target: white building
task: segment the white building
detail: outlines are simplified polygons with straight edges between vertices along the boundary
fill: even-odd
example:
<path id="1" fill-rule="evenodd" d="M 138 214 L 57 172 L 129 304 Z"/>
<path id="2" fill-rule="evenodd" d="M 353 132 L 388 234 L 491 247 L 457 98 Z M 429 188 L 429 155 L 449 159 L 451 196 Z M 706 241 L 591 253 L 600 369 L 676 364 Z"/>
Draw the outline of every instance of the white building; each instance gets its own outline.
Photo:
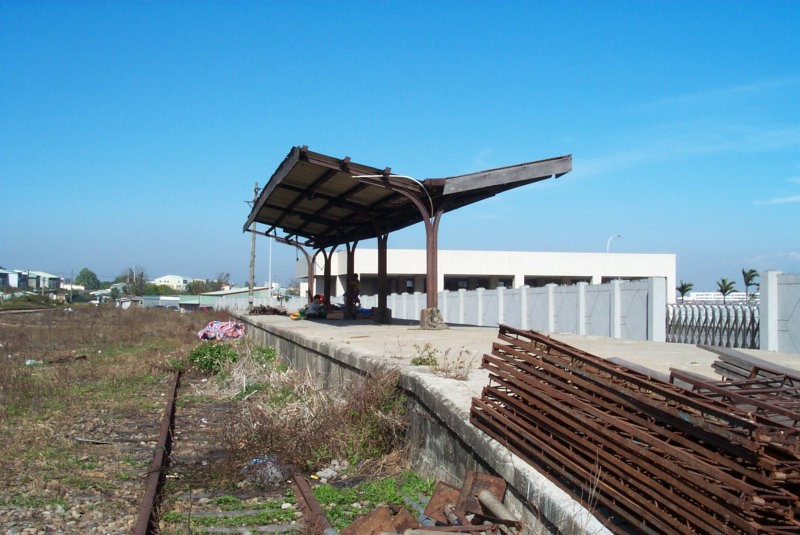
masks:
<path id="1" fill-rule="evenodd" d="M 583 281 L 592 284 L 600 284 L 614 279 L 637 280 L 652 277 L 665 277 L 668 289 L 675 289 L 676 259 L 674 254 L 567 253 L 548 252 L 438 250 L 438 289 L 454 291 L 464 289 L 531 286 L 537 287 L 552 283 L 568 285 Z M 390 249 L 387 253 L 387 272 L 389 293 L 425 292 L 426 250 Z M 354 270 L 359 276 L 362 295 L 377 294 L 377 250 L 355 249 Z M 347 256 L 345 250 L 334 252 L 331 260 L 332 296 L 343 296 L 347 271 Z M 315 294 L 324 292 L 324 261 L 321 255 L 317 255 L 315 270 Z M 301 296 L 307 289 L 307 264 L 303 259 L 296 262 L 295 277 L 301 281 Z M 667 291 L 667 302 L 675 302 L 675 291 Z"/>
<path id="2" fill-rule="evenodd" d="M 154 279 L 150 282 L 157 285 L 163 285 L 171 287 L 172 289 L 180 291 L 185 289 L 186 286 L 191 283 L 195 279 L 192 279 L 176 275 L 164 275 L 164 276 Z"/>
<path id="3" fill-rule="evenodd" d="M 692 291 L 687 294 L 682 301 L 686 303 L 701 304 L 745 304 L 750 299 L 751 303 L 758 303 L 758 293 L 753 293 L 747 294 L 744 292 L 733 292 L 724 297 L 721 292 L 715 291 Z"/>
<path id="4" fill-rule="evenodd" d="M 69 292 L 75 292 L 81 294 L 85 293 L 85 289 L 84 285 L 70 284 L 65 283 L 61 285 L 61 289 L 65 290 Z"/>

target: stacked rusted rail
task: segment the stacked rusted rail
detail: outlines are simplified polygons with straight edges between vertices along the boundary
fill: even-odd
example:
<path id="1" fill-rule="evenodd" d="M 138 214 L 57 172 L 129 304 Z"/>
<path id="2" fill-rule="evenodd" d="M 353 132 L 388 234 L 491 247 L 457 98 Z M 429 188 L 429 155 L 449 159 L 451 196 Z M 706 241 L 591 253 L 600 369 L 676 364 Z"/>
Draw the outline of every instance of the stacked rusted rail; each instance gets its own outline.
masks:
<path id="1" fill-rule="evenodd" d="M 603 360 L 538 333 L 501 326 L 491 354 L 483 356 L 483 367 L 490 371 L 490 383 L 479 398 L 474 398 L 470 418 L 472 422 L 518 454 L 591 509 L 611 531 L 676 534 L 697 533 L 800 533 L 798 496 L 800 476 L 798 427 L 734 405 L 722 397 L 710 397 Z"/>

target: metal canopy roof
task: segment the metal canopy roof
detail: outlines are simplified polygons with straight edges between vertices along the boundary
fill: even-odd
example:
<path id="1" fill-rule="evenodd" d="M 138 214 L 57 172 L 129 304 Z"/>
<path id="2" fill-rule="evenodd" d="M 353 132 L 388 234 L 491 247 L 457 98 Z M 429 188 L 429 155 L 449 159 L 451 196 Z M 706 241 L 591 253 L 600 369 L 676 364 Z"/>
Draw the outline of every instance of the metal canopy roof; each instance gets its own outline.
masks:
<path id="1" fill-rule="evenodd" d="M 421 182 L 409 177 L 392 174 L 390 168 L 380 169 L 351 162 L 349 158 L 339 159 L 310 151 L 305 147 L 293 147 L 261 192 L 243 228 L 246 232 L 253 222 L 268 225 L 267 234 L 275 234 L 279 228 L 286 238 L 317 249 L 375 237 L 423 221 L 420 206 L 424 206 L 428 218 L 495 195 L 503 191 L 567 173 L 573 168 L 570 155 L 447 178 L 427 179 Z"/>

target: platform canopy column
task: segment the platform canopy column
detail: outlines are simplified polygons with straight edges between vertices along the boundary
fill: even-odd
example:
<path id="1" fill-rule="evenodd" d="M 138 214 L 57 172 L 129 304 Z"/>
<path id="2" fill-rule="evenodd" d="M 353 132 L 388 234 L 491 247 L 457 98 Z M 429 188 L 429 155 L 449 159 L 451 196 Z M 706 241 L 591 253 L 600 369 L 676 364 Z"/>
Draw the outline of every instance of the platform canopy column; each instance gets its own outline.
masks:
<path id="1" fill-rule="evenodd" d="M 331 261 L 333 253 L 337 247 L 333 246 L 328 252 L 323 248 L 321 250 L 324 260 L 323 277 L 324 305 L 330 305 L 331 287 Z"/>
<path id="2" fill-rule="evenodd" d="M 345 296 L 345 317 L 352 320 L 355 316 L 355 304 L 354 300 L 357 283 L 354 264 L 355 262 L 355 251 L 359 240 L 354 240 L 356 241 L 346 243 L 347 261 L 347 270 Z"/>
<path id="3" fill-rule="evenodd" d="M 376 323 L 390 323 L 391 318 L 388 312 L 387 301 L 388 292 L 387 263 L 388 233 L 383 234 L 379 233 L 377 237 L 378 251 L 377 265 L 378 269 L 377 279 L 378 285 L 378 305 L 375 318 Z"/>

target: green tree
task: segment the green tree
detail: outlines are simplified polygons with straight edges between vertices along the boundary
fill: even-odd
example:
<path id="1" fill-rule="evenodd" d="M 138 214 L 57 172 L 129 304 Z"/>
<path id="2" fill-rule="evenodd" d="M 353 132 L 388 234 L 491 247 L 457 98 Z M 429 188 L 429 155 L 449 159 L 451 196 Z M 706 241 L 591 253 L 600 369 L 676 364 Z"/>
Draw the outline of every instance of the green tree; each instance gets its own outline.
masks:
<path id="1" fill-rule="evenodd" d="M 757 270 L 753 269 L 746 270 L 742 267 L 742 273 L 744 284 L 745 284 L 746 302 L 749 302 L 749 288 L 754 285 L 757 289 L 759 284 L 756 280 L 759 276 Z"/>
<path id="2" fill-rule="evenodd" d="M 723 304 L 726 304 L 726 299 L 728 295 L 735 291 L 735 281 L 730 281 L 726 278 L 722 278 L 719 282 L 717 280 L 718 290 L 723 296 Z"/>
<path id="3" fill-rule="evenodd" d="M 137 296 L 145 295 L 145 290 L 147 282 L 147 276 L 144 270 L 137 272 L 132 272 L 132 276 L 131 281 L 128 286 L 129 290 L 132 295 L 139 295 Z"/>
<path id="4" fill-rule="evenodd" d="M 195 279 L 186 285 L 184 292 L 189 295 L 199 295 L 208 292 L 218 290 L 219 288 L 215 281 L 211 282 L 199 279 Z"/>
<path id="5" fill-rule="evenodd" d="M 96 274 L 87 268 L 85 266 L 79 273 L 74 282 L 75 284 L 82 285 L 87 290 L 97 290 L 100 286 L 100 282 Z"/>
<path id="6" fill-rule="evenodd" d="M 685 282 L 681 279 L 679 286 L 676 287 L 676 289 L 679 293 L 681 298 L 681 302 L 683 302 L 686 294 L 693 289 L 693 283 L 689 282 Z"/>

